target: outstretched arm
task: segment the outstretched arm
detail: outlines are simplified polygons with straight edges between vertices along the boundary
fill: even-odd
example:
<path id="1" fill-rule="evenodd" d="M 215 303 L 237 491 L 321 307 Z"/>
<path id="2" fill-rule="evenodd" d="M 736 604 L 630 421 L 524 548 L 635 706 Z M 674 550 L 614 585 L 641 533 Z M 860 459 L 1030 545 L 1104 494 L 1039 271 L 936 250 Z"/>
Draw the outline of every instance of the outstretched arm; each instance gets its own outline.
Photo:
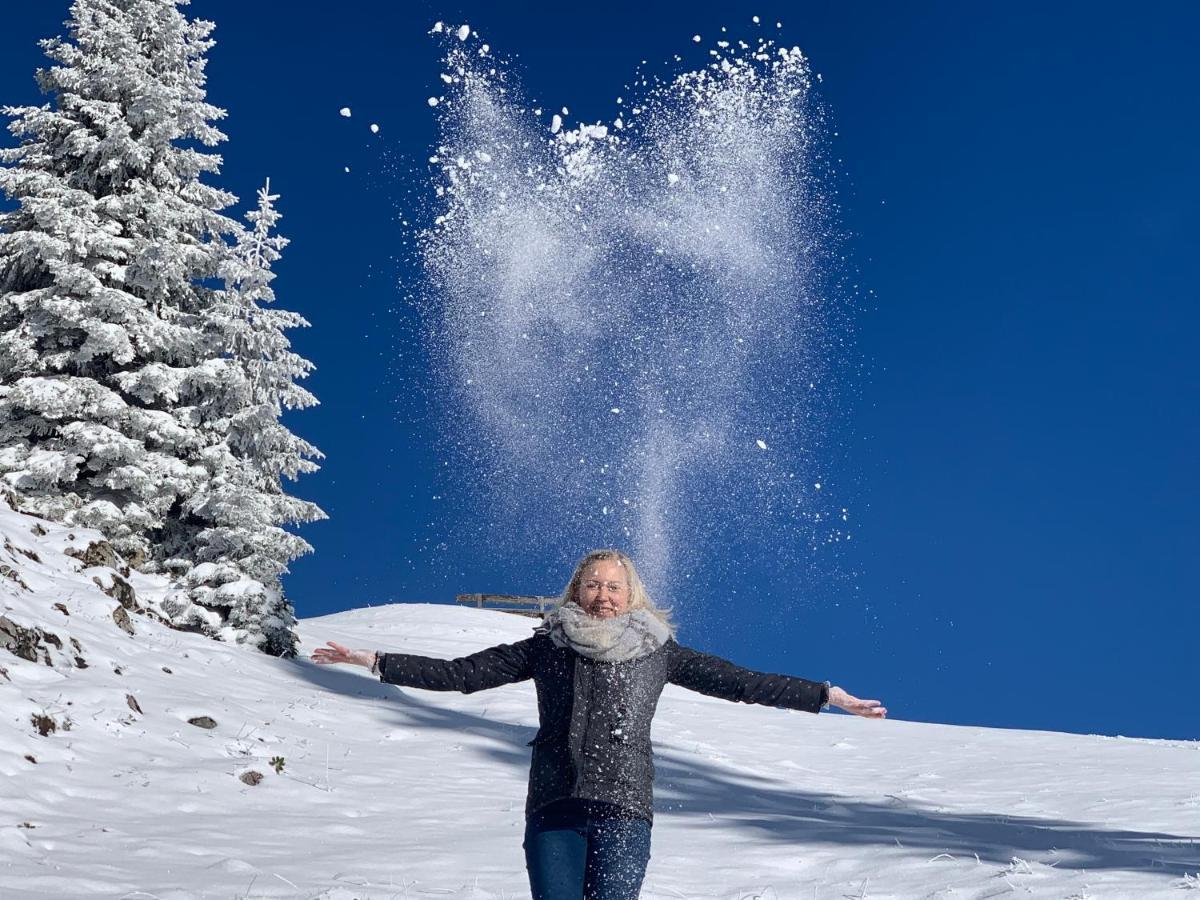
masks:
<path id="1" fill-rule="evenodd" d="M 317 664 L 345 663 L 364 666 L 378 672 L 382 682 L 421 689 L 470 693 L 532 678 L 530 647 L 534 637 L 520 642 L 492 647 L 464 657 L 450 660 L 400 653 L 379 653 L 367 650 L 353 650 L 328 641 L 328 648 L 317 648 L 310 659 Z"/>
<path id="2" fill-rule="evenodd" d="M 828 696 L 828 703 L 847 712 L 864 717 L 881 719 L 886 717 L 887 709 L 882 705 L 882 701 L 873 699 L 862 699 L 854 696 L 837 686 L 830 686 Z"/>
<path id="3" fill-rule="evenodd" d="M 740 667 L 725 659 L 688 648 L 672 642 L 669 681 L 688 689 L 727 700 L 800 710 L 816 713 L 827 703 L 855 714 L 871 718 L 885 718 L 886 710 L 878 700 L 862 700 L 849 694 L 839 687 L 830 687 L 823 683 L 786 675 L 759 672 Z"/>

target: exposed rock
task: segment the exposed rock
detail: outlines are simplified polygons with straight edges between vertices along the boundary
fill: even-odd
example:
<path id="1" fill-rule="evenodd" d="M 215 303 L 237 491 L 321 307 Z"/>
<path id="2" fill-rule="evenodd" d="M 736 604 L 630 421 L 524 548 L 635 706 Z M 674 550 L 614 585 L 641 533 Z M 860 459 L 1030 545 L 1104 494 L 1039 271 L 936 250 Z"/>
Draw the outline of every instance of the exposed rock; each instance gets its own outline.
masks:
<path id="1" fill-rule="evenodd" d="M 205 715 L 205 716 L 194 717 L 188 720 L 188 723 L 201 728 L 208 729 L 214 729 L 217 725 L 216 721 L 210 717 Z"/>
<path id="2" fill-rule="evenodd" d="M 35 551 L 24 548 L 14 546 L 6 543 L 10 550 L 20 553 L 35 562 L 40 563 L 41 561 L 39 556 Z"/>
<path id="3" fill-rule="evenodd" d="M 120 575 L 114 572 L 112 576 L 112 583 L 109 587 L 105 587 L 101 579 L 97 576 L 93 576 L 93 582 L 99 586 L 104 593 L 118 600 L 126 610 L 138 610 L 134 588 Z"/>
<path id="4" fill-rule="evenodd" d="M 32 533 L 38 536 L 43 536 L 48 533 L 46 529 L 39 524 L 41 523 L 35 523 L 31 529 Z"/>
<path id="5" fill-rule="evenodd" d="M 23 757 L 32 764 L 37 764 L 37 760 L 32 754 L 27 754 Z"/>
<path id="6" fill-rule="evenodd" d="M 63 614 L 68 616 L 70 615 L 69 611 L 65 605 L 60 602 L 56 602 L 52 608 L 59 611 Z"/>
<path id="7" fill-rule="evenodd" d="M 48 715 L 35 713 L 31 715 L 31 722 L 40 735 L 44 737 L 49 735 L 57 731 L 58 725 L 54 719 Z"/>
<path id="8" fill-rule="evenodd" d="M 0 564 L 0 576 L 6 577 L 13 581 L 26 591 L 31 590 L 21 578 L 17 570 L 6 564 Z"/>
<path id="9" fill-rule="evenodd" d="M 131 694 L 127 694 L 126 697 L 127 704 L 131 710 L 140 714 L 144 714 L 136 698 Z"/>
<path id="10" fill-rule="evenodd" d="M 41 662 L 47 665 L 51 664 L 49 652 L 44 644 L 49 643 L 61 649 L 62 642 L 57 636 L 36 627 L 27 628 L 16 623 L 4 616 L 0 616 L 0 646 L 19 657 L 32 662 Z"/>
<path id="11" fill-rule="evenodd" d="M 166 666 L 162 666 L 162 671 L 163 671 L 168 674 L 173 674 L 173 670 Z"/>
<path id="12" fill-rule="evenodd" d="M 250 770 L 240 775 L 239 778 L 242 782 L 248 785 L 253 786 L 258 784 L 262 781 L 264 776 L 260 773 L 254 770 Z"/>
<path id="13" fill-rule="evenodd" d="M 133 635 L 136 633 L 129 615 L 124 606 L 117 606 L 114 610 L 112 615 L 113 619 L 118 626 L 129 635 Z"/>
<path id="14" fill-rule="evenodd" d="M 101 540 L 92 542 L 83 551 L 73 547 L 65 549 L 65 554 L 80 560 L 86 568 L 101 566 L 110 568 L 120 572 L 124 575 L 128 575 L 128 568 L 125 562 L 116 552 L 108 541 Z"/>

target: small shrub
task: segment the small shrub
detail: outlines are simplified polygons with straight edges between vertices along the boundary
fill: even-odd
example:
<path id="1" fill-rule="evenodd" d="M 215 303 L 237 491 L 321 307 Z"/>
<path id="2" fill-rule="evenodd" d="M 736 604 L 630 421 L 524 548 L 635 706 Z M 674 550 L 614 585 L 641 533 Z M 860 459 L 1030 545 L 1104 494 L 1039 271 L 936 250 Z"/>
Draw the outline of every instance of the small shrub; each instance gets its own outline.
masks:
<path id="1" fill-rule="evenodd" d="M 281 774 L 284 768 L 285 760 L 283 756 L 275 756 L 269 760 L 269 764 L 274 767 L 277 774 Z"/>

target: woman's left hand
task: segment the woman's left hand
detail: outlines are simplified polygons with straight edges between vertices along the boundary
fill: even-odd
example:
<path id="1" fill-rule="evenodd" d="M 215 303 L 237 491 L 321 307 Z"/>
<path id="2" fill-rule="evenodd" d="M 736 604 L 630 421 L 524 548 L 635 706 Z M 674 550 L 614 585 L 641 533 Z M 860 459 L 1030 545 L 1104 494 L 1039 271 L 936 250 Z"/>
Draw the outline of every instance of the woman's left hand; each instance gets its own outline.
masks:
<path id="1" fill-rule="evenodd" d="M 848 693 L 840 687 L 834 686 L 829 689 L 829 704 L 850 713 L 864 717 L 881 719 L 886 717 L 887 711 L 879 700 L 863 699 L 858 698 Z"/>

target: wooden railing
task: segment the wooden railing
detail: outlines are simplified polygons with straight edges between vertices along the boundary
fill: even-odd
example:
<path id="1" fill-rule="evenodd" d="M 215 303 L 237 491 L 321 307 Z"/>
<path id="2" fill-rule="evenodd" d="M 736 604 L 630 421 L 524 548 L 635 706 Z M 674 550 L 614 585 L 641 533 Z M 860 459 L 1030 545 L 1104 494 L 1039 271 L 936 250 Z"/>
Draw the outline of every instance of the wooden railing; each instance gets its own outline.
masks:
<path id="1" fill-rule="evenodd" d="M 461 604 L 511 613 L 531 617 L 543 617 L 558 601 L 558 596 L 529 596 L 483 593 L 457 594 L 456 601 Z"/>

